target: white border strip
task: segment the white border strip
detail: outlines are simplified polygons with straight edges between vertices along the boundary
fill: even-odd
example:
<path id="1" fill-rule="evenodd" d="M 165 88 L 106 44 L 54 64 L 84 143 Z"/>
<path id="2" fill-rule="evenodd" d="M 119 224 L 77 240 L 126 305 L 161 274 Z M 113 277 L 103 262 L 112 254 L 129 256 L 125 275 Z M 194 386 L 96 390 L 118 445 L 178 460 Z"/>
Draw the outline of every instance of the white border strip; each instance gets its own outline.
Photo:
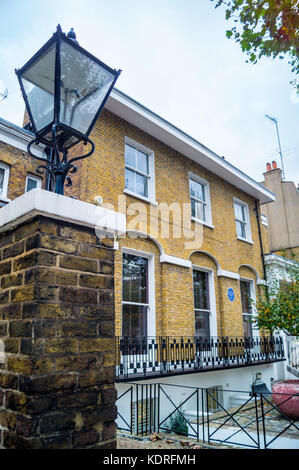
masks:
<path id="1" fill-rule="evenodd" d="M 38 214 L 41 214 L 47 217 L 54 218 L 94 228 L 104 237 L 106 233 L 118 235 L 126 233 L 126 215 L 112 210 L 97 206 L 68 197 L 50 192 L 39 188 L 35 188 L 12 201 L 1 209 L 0 214 L 0 232 L 7 230 L 29 219 Z"/>
<path id="2" fill-rule="evenodd" d="M 239 274 L 221 269 L 217 271 L 218 278 L 219 277 L 225 277 L 233 279 L 239 280 L 240 278 Z"/>
<path id="3" fill-rule="evenodd" d="M 114 88 L 105 106 L 105 108 L 151 135 L 157 138 L 182 154 L 196 161 L 201 165 L 230 183 L 238 187 L 248 194 L 258 199 L 263 203 L 275 201 L 275 195 L 243 172 L 219 156 L 199 142 L 181 130 L 125 94 L 118 89 Z"/>
<path id="4" fill-rule="evenodd" d="M 192 264 L 191 261 L 190 261 L 180 258 L 164 254 L 160 256 L 160 262 L 163 263 L 167 263 L 176 265 L 188 268 L 192 268 Z"/>

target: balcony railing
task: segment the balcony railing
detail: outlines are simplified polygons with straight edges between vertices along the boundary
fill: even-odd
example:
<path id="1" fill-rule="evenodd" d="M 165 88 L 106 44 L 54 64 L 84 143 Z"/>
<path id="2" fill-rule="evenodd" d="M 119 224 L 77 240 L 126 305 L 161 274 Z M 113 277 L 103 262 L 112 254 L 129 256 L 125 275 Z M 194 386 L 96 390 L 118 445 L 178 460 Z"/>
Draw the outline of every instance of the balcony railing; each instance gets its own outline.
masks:
<path id="1" fill-rule="evenodd" d="M 220 369 L 247 366 L 284 360 L 283 342 L 281 337 L 212 337 L 208 338 L 196 337 L 176 337 L 142 337 L 138 338 L 116 337 L 116 373 L 118 381 L 145 377 L 149 378 L 153 377 L 196 372 L 214 369 Z"/>

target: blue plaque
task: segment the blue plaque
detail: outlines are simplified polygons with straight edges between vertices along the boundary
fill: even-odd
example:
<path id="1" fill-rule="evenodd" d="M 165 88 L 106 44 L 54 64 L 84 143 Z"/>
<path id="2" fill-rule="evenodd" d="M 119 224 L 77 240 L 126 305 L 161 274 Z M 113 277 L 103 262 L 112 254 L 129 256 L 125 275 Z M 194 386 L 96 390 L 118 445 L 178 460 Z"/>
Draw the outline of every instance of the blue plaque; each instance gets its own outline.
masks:
<path id="1" fill-rule="evenodd" d="M 227 292 L 228 299 L 232 302 L 232 300 L 233 302 L 235 298 L 235 294 L 233 289 L 231 288 L 229 288 Z"/>

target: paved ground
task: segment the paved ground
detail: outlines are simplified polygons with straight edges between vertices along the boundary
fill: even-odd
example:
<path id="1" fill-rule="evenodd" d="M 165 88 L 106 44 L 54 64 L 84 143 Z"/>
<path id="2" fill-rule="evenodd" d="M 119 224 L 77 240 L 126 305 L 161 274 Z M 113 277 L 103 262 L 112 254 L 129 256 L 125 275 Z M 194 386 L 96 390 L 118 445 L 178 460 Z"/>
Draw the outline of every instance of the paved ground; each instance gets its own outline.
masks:
<path id="1" fill-rule="evenodd" d="M 118 439 L 118 449 L 183 449 L 184 447 L 179 443 L 171 443 L 167 444 L 165 440 L 153 442 L 149 441 L 139 441 L 135 439 L 132 439 L 121 437 L 119 438 Z"/>
<path id="2" fill-rule="evenodd" d="M 281 433 L 285 438 L 294 439 L 299 439 L 299 420 L 291 424 L 292 420 L 288 420 L 284 417 L 272 406 L 272 402 L 264 404 L 264 412 L 265 416 L 264 423 L 266 433 L 270 438 L 270 436 L 274 437 Z M 235 426 L 236 428 L 240 429 L 236 422 L 241 426 L 245 427 L 247 431 L 257 431 L 256 410 L 252 403 L 251 403 L 242 408 L 240 412 L 236 412 L 237 408 L 230 409 L 229 412 L 234 415 L 234 421 L 229 418 L 228 414 L 223 412 L 215 413 L 210 421 L 211 425 L 224 425 L 223 427 Z M 260 433 L 262 430 L 262 419 L 261 408 L 259 404 L 257 411 L 259 419 L 258 427 Z"/>
<path id="3" fill-rule="evenodd" d="M 174 449 L 197 449 L 201 450 L 203 448 L 197 444 L 193 446 L 184 446 L 179 442 L 167 443 L 165 439 L 158 441 L 153 442 L 149 441 L 140 441 L 133 439 L 126 438 L 120 437 L 122 438 L 118 438 L 118 449 L 169 449 L 167 450 Z"/>
<path id="4" fill-rule="evenodd" d="M 203 445 L 195 440 L 184 437 L 168 435 L 166 434 L 160 433 L 159 436 L 162 439 L 154 440 L 149 440 L 155 436 L 155 434 L 149 437 L 138 440 L 140 439 L 126 437 L 119 433 L 118 440 L 118 449 L 176 449 L 203 450 L 207 448 L 227 448 L 227 446 L 211 446 Z"/>

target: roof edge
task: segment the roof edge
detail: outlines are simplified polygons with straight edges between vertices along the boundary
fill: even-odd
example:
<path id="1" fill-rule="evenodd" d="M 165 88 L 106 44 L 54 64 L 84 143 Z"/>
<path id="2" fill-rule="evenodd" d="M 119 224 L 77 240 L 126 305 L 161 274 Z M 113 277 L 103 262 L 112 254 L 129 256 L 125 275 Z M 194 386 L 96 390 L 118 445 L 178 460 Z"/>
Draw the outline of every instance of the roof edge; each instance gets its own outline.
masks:
<path id="1" fill-rule="evenodd" d="M 220 167 L 225 168 L 228 172 L 233 173 L 241 179 L 245 181 L 263 195 L 267 200 L 261 203 L 263 203 L 275 201 L 275 194 L 266 188 L 235 166 L 223 158 L 190 135 L 165 119 L 136 100 L 132 98 L 117 88 L 114 88 L 110 96 L 113 99 L 118 101 L 122 100 L 122 104 L 132 105 L 144 115 L 145 114 L 149 120 L 156 121 L 156 125 L 161 124 L 166 132 L 172 133 L 176 133 L 178 138 L 184 141 L 207 157 L 214 160 Z M 106 104 L 106 108 L 109 109 L 109 99 Z"/>

